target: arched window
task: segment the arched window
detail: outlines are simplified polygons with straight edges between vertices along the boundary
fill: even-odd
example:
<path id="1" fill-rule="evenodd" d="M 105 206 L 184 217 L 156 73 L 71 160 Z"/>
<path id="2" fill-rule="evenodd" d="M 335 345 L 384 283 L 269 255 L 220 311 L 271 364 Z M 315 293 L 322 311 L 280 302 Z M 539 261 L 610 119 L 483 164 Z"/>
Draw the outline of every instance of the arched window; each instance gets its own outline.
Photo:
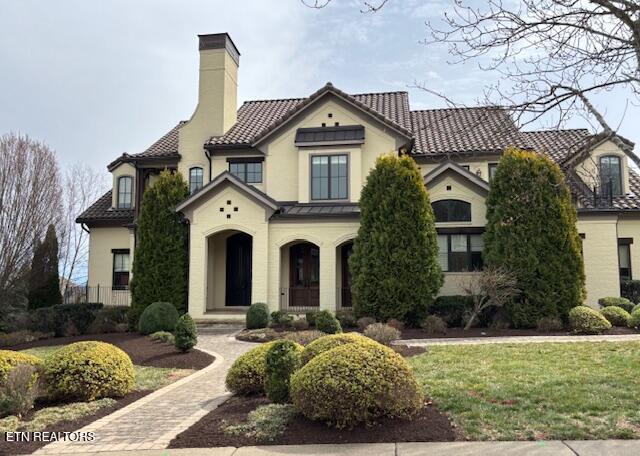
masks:
<path id="1" fill-rule="evenodd" d="M 608 156 L 602 156 L 599 161 L 600 167 L 600 173 L 602 193 L 606 195 L 610 193 L 613 195 L 618 195 L 622 194 L 622 170 L 620 157 L 612 155 Z"/>
<path id="2" fill-rule="evenodd" d="M 192 167 L 189 172 L 189 185 L 190 193 L 193 193 L 203 187 L 203 169 L 199 167 Z"/>
<path id="3" fill-rule="evenodd" d="M 465 201 L 450 199 L 432 202 L 432 205 L 436 221 L 437 222 L 467 222 L 471 221 L 471 204 Z"/>
<path id="4" fill-rule="evenodd" d="M 117 209 L 130 209 L 132 206 L 132 196 L 133 178 L 130 176 L 123 176 L 118 178 L 118 186 Z"/>

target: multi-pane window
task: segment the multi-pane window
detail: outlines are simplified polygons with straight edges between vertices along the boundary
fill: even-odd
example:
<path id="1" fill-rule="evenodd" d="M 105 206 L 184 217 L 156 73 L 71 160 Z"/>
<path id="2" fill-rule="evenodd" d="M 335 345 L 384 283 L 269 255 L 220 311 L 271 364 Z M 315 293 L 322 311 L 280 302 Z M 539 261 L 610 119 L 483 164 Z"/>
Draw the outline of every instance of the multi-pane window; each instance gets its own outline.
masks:
<path id="1" fill-rule="evenodd" d="M 488 166 L 488 177 L 489 181 L 493 180 L 494 177 L 498 166 L 498 163 L 489 163 Z"/>
<path id="2" fill-rule="evenodd" d="M 628 280 L 632 280 L 631 264 L 630 247 L 629 243 L 619 243 L 618 248 L 619 271 L 620 281 Z"/>
<path id="3" fill-rule="evenodd" d="M 117 209 L 130 209 L 132 206 L 132 194 L 133 178 L 129 176 L 123 176 L 118 179 L 118 188 Z"/>
<path id="4" fill-rule="evenodd" d="M 230 162 L 229 165 L 229 170 L 232 174 L 236 176 L 245 182 L 250 183 L 262 183 L 262 162 Z"/>
<path id="5" fill-rule="evenodd" d="M 195 167 L 190 169 L 189 174 L 189 185 L 190 193 L 193 193 L 202 188 L 203 184 L 203 169 L 199 167 Z"/>
<path id="6" fill-rule="evenodd" d="M 438 261 L 443 271 L 448 272 L 459 272 L 479 270 L 482 269 L 483 263 L 482 259 L 483 243 L 481 234 L 442 234 L 437 237 L 439 251 L 438 256 Z"/>
<path id="7" fill-rule="evenodd" d="M 347 155 L 328 155 L 324 156 L 311 156 L 311 200 L 318 200 L 343 199 L 348 199 L 348 192 L 347 188 L 348 182 L 348 174 Z"/>
<path id="8" fill-rule="evenodd" d="M 113 289 L 127 289 L 129 284 L 129 250 L 113 250 L 113 283 L 112 285 Z"/>
<path id="9" fill-rule="evenodd" d="M 605 195 L 618 195 L 622 194 L 622 172 L 620 158 L 617 156 L 604 156 L 600 158 L 600 168 L 601 186 Z"/>
<path id="10" fill-rule="evenodd" d="M 459 200 L 448 199 L 433 202 L 432 206 L 435 216 L 436 222 L 467 222 L 471 221 L 471 205 L 467 202 Z"/>

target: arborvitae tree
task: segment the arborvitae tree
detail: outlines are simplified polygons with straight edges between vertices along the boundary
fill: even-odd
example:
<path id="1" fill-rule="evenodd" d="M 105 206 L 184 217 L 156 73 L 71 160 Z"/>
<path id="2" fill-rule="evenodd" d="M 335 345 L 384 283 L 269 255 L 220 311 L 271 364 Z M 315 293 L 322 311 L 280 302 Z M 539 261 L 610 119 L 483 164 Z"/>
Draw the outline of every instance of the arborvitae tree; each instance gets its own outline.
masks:
<path id="1" fill-rule="evenodd" d="M 394 318 L 417 325 L 426 315 L 428 306 L 432 303 L 443 282 L 443 274 L 437 261 L 438 247 L 433 213 L 428 194 L 418 167 L 412 158 L 405 156 L 385 155 L 377 159 L 375 168 L 371 171 L 361 194 L 360 203 L 361 214 L 359 231 L 354 243 L 354 250 L 349 262 L 352 273 L 352 288 L 354 309 L 357 317 L 370 316 L 382 321 Z"/>
<path id="2" fill-rule="evenodd" d="M 58 271 L 58 242 L 54 226 L 50 224 L 47 229 L 45 237 L 43 242 L 37 241 L 34 250 L 30 273 L 29 273 L 28 296 L 28 305 L 30 309 L 51 306 L 62 303 Z"/>
<path id="3" fill-rule="evenodd" d="M 135 328 L 141 314 L 147 306 L 154 302 L 170 302 L 183 314 L 186 310 L 187 286 L 187 249 L 188 229 L 174 209 L 176 205 L 188 196 L 188 187 L 181 173 L 173 173 L 166 170 L 161 173 L 157 182 L 144 193 L 140 209 L 136 234 L 137 242 L 134 257 L 131 286 L 132 304 L 129 316 L 130 325 Z"/>
<path id="4" fill-rule="evenodd" d="M 516 276 L 521 293 L 506 307 L 513 324 L 517 327 L 534 327 L 541 317 L 567 318 L 568 312 L 574 306 L 581 305 L 585 297 L 585 280 L 580 240 L 576 226 L 577 217 L 569 189 L 559 166 L 542 154 L 512 149 L 506 151 L 498 166 L 486 201 L 487 209 L 487 223 L 484 238 L 485 247 L 484 256 L 486 264 L 500 267 Z"/>

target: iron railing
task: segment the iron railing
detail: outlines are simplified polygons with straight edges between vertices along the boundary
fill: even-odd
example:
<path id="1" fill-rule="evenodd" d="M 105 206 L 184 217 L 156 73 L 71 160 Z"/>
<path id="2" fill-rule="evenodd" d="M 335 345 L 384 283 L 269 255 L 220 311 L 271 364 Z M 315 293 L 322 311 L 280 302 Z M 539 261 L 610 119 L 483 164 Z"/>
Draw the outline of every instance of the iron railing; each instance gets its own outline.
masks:
<path id="1" fill-rule="evenodd" d="M 80 286 L 68 287 L 63 290 L 63 301 L 65 304 L 78 303 L 101 303 L 107 306 L 129 306 L 131 303 L 131 295 L 129 289 L 120 287 L 116 288 L 109 286 L 95 285 L 97 286 Z"/>
<path id="2" fill-rule="evenodd" d="M 315 288 L 306 288 L 284 287 L 280 289 L 280 310 L 284 312 L 301 313 L 320 309 L 319 289 Z M 336 310 L 352 308 L 351 297 L 351 292 L 350 288 L 342 287 L 336 288 Z"/>

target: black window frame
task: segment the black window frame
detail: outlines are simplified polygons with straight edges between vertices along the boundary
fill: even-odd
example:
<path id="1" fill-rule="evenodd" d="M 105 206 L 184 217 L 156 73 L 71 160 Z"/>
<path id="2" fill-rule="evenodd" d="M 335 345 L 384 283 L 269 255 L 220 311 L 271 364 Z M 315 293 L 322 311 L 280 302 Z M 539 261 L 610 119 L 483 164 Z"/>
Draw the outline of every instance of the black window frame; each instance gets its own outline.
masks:
<path id="1" fill-rule="evenodd" d="M 237 177 L 246 183 L 253 184 L 259 184 L 263 182 L 264 167 L 262 161 L 257 160 L 255 161 L 230 161 L 228 165 L 229 172 Z M 256 166 L 259 165 L 259 172 L 253 171 L 250 173 L 248 171 L 248 165 L 252 165 Z M 259 180 L 249 180 L 248 177 L 251 174 L 252 176 L 259 175 Z M 239 171 L 237 172 L 232 171 L 232 167 L 237 167 Z"/>
<path id="2" fill-rule="evenodd" d="M 471 203 L 466 201 L 452 198 L 448 198 L 432 202 L 432 208 L 434 213 L 435 221 L 438 223 L 465 222 L 471 222 L 472 218 L 471 207 Z M 457 208 L 451 205 L 442 209 L 446 209 L 446 220 L 438 219 L 438 215 L 443 213 L 440 207 L 444 204 L 449 204 L 454 202 Z M 463 218 L 455 218 L 456 210 L 460 210 L 463 207 L 467 212 L 465 213 Z"/>
<path id="3" fill-rule="evenodd" d="M 194 193 L 203 187 L 204 171 L 202 167 L 195 166 L 189 169 L 189 188 L 190 194 Z M 199 179 L 194 179 L 193 172 L 199 170 Z"/>
<path id="4" fill-rule="evenodd" d="M 488 163 L 488 174 L 487 179 L 490 183 L 493 178 L 497 169 L 499 163 Z"/>
<path id="5" fill-rule="evenodd" d="M 129 288 L 131 267 L 130 249 L 112 249 L 112 290 L 128 290 Z M 116 271 L 116 259 L 118 255 L 128 255 L 128 271 Z M 125 276 L 127 280 L 122 280 Z"/>
<path id="6" fill-rule="evenodd" d="M 451 273 L 464 272 L 472 272 L 482 270 L 484 265 L 483 255 L 484 247 L 484 241 L 483 244 L 483 249 L 479 251 L 475 250 L 472 250 L 471 237 L 474 236 L 480 236 L 482 239 L 482 233 L 440 233 L 439 231 L 438 236 L 446 236 L 447 242 L 447 269 L 443 269 L 443 272 Z M 466 236 L 466 251 L 462 252 L 452 252 L 451 247 L 451 240 L 452 236 Z M 450 265 L 459 263 L 458 258 L 465 258 L 465 267 L 458 269 L 452 269 Z M 439 250 L 438 254 L 440 257 L 441 253 Z"/>
<path id="7" fill-rule="evenodd" d="M 615 158 L 617 160 L 618 176 L 618 191 L 616 191 L 615 187 L 612 182 L 611 190 L 612 196 L 618 196 L 624 194 L 623 185 L 623 173 L 622 160 L 620 156 L 611 154 L 599 156 L 598 161 L 600 179 L 600 183 L 603 195 L 608 185 L 609 181 L 613 182 L 610 175 L 608 176 L 605 176 L 603 172 L 603 160 Z M 607 165 L 608 170 L 612 169 L 611 163 Z M 606 177 L 608 177 L 607 182 L 604 181 Z"/>
<path id="8" fill-rule="evenodd" d="M 633 280 L 632 262 L 631 255 L 631 249 L 630 247 L 633 242 L 633 238 L 618 238 L 618 258 L 619 280 L 622 281 Z M 627 252 L 627 256 L 629 263 L 627 268 L 623 268 L 621 265 L 620 248 L 624 248 Z M 623 276 L 623 269 L 627 269 L 628 273 Z"/>
<path id="9" fill-rule="evenodd" d="M 310 168 L 309 173 L 310 200 L 315 201 L 326 201 L 330 200 L 335 201 L 345 201 L 349 199 L 349 153 L 339 153 L 337 154 L 316 154 L 310 156 L 309 163 Z M 313 185 L 315 179 L 325 179 L 325 176 L 315 177 L 314 179 L 314 165 L 313 160 L 319 158 L 327 158 L 327 197 L 315 197 Z M 345 176 L 338 176 L 338 178 L 344 177 L 345 181 L 345 192 L 344 196 L 341 195 L 333 196 L 332 185 L 332 177 L 331 170 L 332 166 L 331 161 L 340 158 L 345 158 Z"/>
<path id="10" fill-rule="evenodd" d="M 119 176 L 117 182 L 117 190 L 116 209 L 131 209 L 133 206 L 133 176 Z M 130 181 L 129 191 L 123 193 L 121 189 L 123 188 L 122 183 L 126 180 Z M 129 200 L 127 204 L 123 204 L 122 197 L 128 195 Z"/>

